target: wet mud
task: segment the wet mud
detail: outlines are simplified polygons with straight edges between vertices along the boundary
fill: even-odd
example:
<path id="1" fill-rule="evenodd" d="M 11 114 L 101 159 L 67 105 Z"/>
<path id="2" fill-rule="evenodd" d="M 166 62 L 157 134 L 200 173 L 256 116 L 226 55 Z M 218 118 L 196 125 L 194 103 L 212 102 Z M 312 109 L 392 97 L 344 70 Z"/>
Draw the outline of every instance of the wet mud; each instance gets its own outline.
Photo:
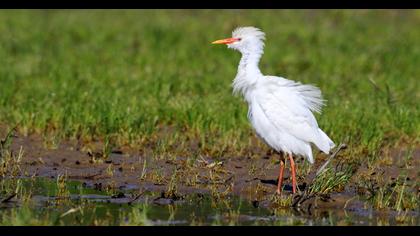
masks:
<path id="1" fill-rule="evenodd" d="M 59 145 L 53 149 L 46 148 L 42 137 L 38 135 L 25 136 L 15 133 L 12 138 L 11 147 L 12 152 L 17 153 L 21 149 L 25 152 L 20 162 L 20 177 L 24 178 L 33 177 L 39 177 L 55 179 L 59 176 L 65 176 L 69 179 L 81 182 L 84 187 L 100 191 L 114 189 L 115 194 L 103 200 L 109 203 L 132 203 L 144 201 L 144 192 L 152 192 L 157 194 L 153 199 L 153 203 L 157 205 L 167 205 L 181 203 L 190 196 L 205 196 L 209 195 L 216 199 L 222 199 L 228 197 L 239 197 L 255 208 L 271 209 L 279 206 L 275 192 L 276 188 L 280 156 L 275 153 L 268 153 L 258 158 L 241 157 L 221 158 L 215 159 L 208 157 L 185 157 L 179 156 L 160 159 L 147 154 L 144 150 L 137 150 L 127 147 L 111 150 L 108 156 L 102 154 L 103 144 L 99 142 L 92 144 L 89 149 L 75 141 L 61 141 Z M 360 187 L 355 176 L 366 175 L 384 175 L 396 179 L 403 168 L 407 173 L 406 181 L 416 183 L 419 175 L 420 157 L 420 149 L 415 149 L 407 167 L 407 161 L 402 161 L 406 155 L 406 150 L 391 150 L 391 159 L 386 163 L 375 169 L 364 167 L 357 168 L 351 181 L 341 191 L 309 198 L 296 207 L 296 214 L 303 214 L 309 216 L 336 209 L 344 209 L 348 212 L 361 215 L 366 214 L 366 209 L 371 209 L 358 196 L 359 191 L 369 191 Z M 307 177 L 313 174 L 327 157 L 319 154 L 316 162 L 311 168 L 308 175 L 303 176 L 298 172 L 299 189 L 304 192 L 310 182 Z M 303 194 L 292 195 L 289 172 L 286 168 L 283 182 L 285 185 L 280 199 L 292 198 L 293 203 Z M 298 167 L 303 165 L 303 158 L 297 158 L 296 162 Z M 1 134 L 3 138 L 6 132 L 2 130 Z M 418 185 L 413 184 L 418 188 L 411 191 L 419 191 Z M 384 214 L 378 211 L 374 214 Z M 411 215 L 419 212 L 410 212 Z M 385 214 L 395 214 L 389 212 Z"/>

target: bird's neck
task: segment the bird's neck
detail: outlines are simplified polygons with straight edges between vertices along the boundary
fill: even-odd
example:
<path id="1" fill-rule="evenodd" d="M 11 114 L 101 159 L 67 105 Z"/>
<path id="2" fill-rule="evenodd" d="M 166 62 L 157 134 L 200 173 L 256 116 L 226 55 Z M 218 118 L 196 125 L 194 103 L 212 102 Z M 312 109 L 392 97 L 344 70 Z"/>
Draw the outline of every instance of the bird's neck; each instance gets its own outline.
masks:
<path id="1" fill-rule="evenodd" d="M 263 53 L 261 49 L 249 52 L 242 52 L 242 57 L 239 64 L 237 74 L 233 82 L 233 90 L 234 94 L 240 93 L 244 96 L 246 100 L 249 93 L 254 87 L 258 80 L 258 79 L 262 77 L 262 74 L 258 66 L 261 57 Z"/>
<path id="2" fill-rule="evenodd" d="M 252 52 L 246 52 L 242 53 L 242 56 L 239 64 L 238 71 L 239 72 L 244 72 L 249 73 L 256 72 L 260 72 L 258 65 L 262 55 L 262 52 L 260 51 L 254 51 Z"/>

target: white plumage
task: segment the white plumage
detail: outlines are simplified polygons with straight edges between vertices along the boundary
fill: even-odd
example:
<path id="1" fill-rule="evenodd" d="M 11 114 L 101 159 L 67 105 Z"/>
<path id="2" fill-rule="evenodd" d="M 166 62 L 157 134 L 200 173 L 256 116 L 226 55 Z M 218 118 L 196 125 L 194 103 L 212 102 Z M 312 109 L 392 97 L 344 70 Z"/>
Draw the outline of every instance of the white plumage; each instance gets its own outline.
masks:
<path id="1" fill-rule="evenodd" d="M 258 64 L 263 53 L 265 34 L 260 30 L 254 27 L 243 27 L 235 29 L 232 33 L 232 38 L 220 40 L 212 42 L 218 44 L 227 44 L 229 48 L 237 50 L 243 54 L 239 64 L 237 74 L 233 82 L 233 92 L 242 94 L 249 106 L 248 117 L 258 136 L 268 145 L 277 151 L 281 151 L 290 155 L 301 155 L 307 158 L 310 163 L 314 162 L 311 145 L 311 142 L 324 153 L 329 153 L 331 149 L 335 146 L 332 140 L 319 128 L 316 120 L 312 112 L 316 112 L 320 113 L 324 102 L 320 91 L 317 87 L 310 85 L 306 85 L 280 77 L 272 76 L 264 76 L 258 68 Z M 280 175 L 282 178 L 282 168 Z"/>

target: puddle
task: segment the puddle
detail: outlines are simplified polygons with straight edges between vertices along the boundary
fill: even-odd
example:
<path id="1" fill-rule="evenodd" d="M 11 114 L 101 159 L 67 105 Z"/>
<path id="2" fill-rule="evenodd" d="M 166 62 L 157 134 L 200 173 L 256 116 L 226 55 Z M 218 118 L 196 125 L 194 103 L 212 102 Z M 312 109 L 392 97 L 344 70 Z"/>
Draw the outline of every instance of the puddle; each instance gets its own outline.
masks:
<path id="1" fill-rule="evenodd" d="M 345 210 L 341 209 L 322 209 L 302 210 L 291 208 L 270 209 L 236 196 L 228 196 L 223 199 L 217 200 L 209 194 L 194 193 L 175 200 L 163 197 L 162 193 L 137 190 L 112 191 L 98 190 L 88 187 L 77 181 L 66 181 L 65 184 L 46 178 L 28 178 L 16 180 L 2 180 L 2 191 L 11 186 L 19 186 L 18 195 L 5 202 L 0 203 L 0 218 L 3 224 L 18 224 L 24 222 L 19 217 L 26 215 L 37 218 L 43 224 L 66 225 L 394 225 L 398 224 L 413 225 L 418 225 L 418 214 L 414 212 L 401 217 L 391 212 L 378 212 L 371 209 L 358 208 Z M 5 200 L 2 192 L 1 199 Z"/>

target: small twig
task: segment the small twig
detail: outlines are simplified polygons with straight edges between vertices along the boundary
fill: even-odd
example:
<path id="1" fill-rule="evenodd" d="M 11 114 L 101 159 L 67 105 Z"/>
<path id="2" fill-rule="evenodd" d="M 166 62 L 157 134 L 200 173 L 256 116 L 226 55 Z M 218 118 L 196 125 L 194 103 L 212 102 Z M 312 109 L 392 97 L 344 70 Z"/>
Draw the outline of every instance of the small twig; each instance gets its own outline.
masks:
<path id="1" fill-rule="evenodd" d="M 0 203 L 5 203 L 10 201 L 10 200 L 18 194 L 14 193 L 4 199 L 0 201 L 2 202 Z"/>
<path id="2" fill-rule="evenodd" d="M 292 207 L 296 207 L 296 206 L 304 196 L 305 194 L 304 193 L 302 194 L 298 196 L 297 196 L 296 200 L 292 203 Z"/>
<path id="3" fill-rule="evenodd" d="M 341 143 L 338 148 L 328 159 L 318 170 L 316 173 L 316 174 L 314 179 L 321 174 L 332 159 L 337 156 L 338 153 L 343 149 L 347 148 L 347 145 L 342 143 Z"/>
<path id="4" fill-rule="evenodd" d="M 253 177 L 255 178 L 245 180 L 246 183 L 251 182 L 256 180 L 260 180 L 260 181 L 262 180 L 256 177 Z"/>
<path id="5" fill-rule="evenodd" d="M 306 201 L 316 196 L 316 195 L 312 193 L 308 195 L 308 190 L 306 190 L 297 198 L 296 199 L 292 204 L 292 207 L 296 207 L 299 204 L 301 204 Z"/>
<path id="6" fill-rule="evenodd" d="M 142 192 L 137 195 L 132 199 L 128 202 L 128 204 L 132 204 L 132 203 L 140 198 L 146 191 L 147 190 L 143 190 Z"/>
<path id="7" fill-rule="evenodd" d="M 81 207 L 76 207 L 78 208 L 73 208 L 69 210 L 61 215 L 60 214 L 60 218 L 62 218 L 67 215 L 73 213 L 77 212 L 81 210 Z"/>
<path id="8" fill-rule="evenodd" d="M 199 155 L 201 156 L 199 156 L 201 160 L 198 160 L 198 162 L 205 163 L 203 164 L 207 165 L 210 163 L 208 161 L 203 158 L 203 156 Z"/>
<path id="9" fill-rule="evenodd" d="M 344 205 L 343 209 L 346 209 L 347 206 L 350 201 L 357 197 L 358 196 L 355 196 L 351 198 L 346 201 Z"/>

